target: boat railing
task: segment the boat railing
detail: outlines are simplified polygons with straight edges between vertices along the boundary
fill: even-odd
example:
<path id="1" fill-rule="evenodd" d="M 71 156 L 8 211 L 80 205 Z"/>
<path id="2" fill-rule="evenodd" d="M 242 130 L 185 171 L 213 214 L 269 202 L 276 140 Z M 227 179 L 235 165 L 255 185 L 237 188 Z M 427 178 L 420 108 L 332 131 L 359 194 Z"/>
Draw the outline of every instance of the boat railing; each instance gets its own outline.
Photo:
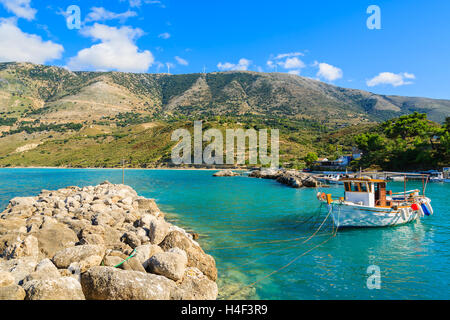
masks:
<path id="1" fill-rule="evenodd" d="M 415 190 L 404 191 L 400 192 L 392 193 L 392 195 L 399 195 L 410 194 L 414 193 L 419 192 L 421 191 L 419 189 L 415 189 Z"/>

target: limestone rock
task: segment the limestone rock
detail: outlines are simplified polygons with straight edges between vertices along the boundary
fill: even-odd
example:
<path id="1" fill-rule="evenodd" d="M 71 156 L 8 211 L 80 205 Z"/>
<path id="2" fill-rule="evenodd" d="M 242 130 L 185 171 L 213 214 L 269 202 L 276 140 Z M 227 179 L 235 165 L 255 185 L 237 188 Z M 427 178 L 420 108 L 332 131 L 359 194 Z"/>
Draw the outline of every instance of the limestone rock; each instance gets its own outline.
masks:
<path id="1" fill-rule="evenodd" d="M 28 257 L 23 258 L 0 261 L 0 271 L 9 272 L 14 278 L 16 284 L 22 284 L 25 278 L 35 270 L 36 264 L 36 259 Z"/>
<path id="2" fill-rule="evenodd" d="M 251 172 L 248 176 L 251 177 L 269 179 L 274 179 L 281 183 L 294 188 L 307 187 L 312 188 L 317 187 L 319 183 L 313 176 L 294 170 L 289 170 L 264 169 L 260 170 L 256 170 Z"/>
<path id="3" fill-rule="evenodd" d="M 279 176 L 276 180 L 281 183 L 292 187 L 295 188 L 301 188 L 303 185 L 302 181 L 299 179 L 293 176 L 286 174 Z"/>
<path id="4" fill-rule="evenodd" d="M 106 250 L 104 246 L 96 245 L 79 245 L 81 246 L 72 247 L 64 249 L 60 251 L 55 254 L 52 260 L 55 265 L 59 268 L 64 269 L 69 267 L 71 263 L 75 262 L 79 262 L 91 256 L 101 256 L 100 262 L 104 255 Z"/>
<path id="5" fill-rule="evenodd" d="M 136 200 L 137 206 L 138 206 L 138 210 L 140 210 L 153 215 L 157 216 L 160 210 L 153 199 L 149 199 L 141 198 Z"/>
<path id="6" fill-rule="evenodd" d="M 13 285 L 2 287 L 0 287 L 0 300 L 24 300 L 26 295 L 25 291 L 21 286 L 14 284 Z"/>
<path id="7" fill-rule="evenodd" d="M 174 248 L 166 252 L 157 253 L 149 259 L 148 268 L 151 272 L 162 275 L 166 277 L 175 281 L 182 279 L 187 263 L 187 257 L 185 252 L 178 248 Z"/>
<path id="8" fill-rule="evenodd" d="M 230 177 L 239 176 L 240 174 L 235 172 L 231 170 L 222 170 L 213 174 L 213 176 L 218 177 Z"/>
<path id="9" fill-rule="evenodd" d="M 130 270 L 142 272 L 146 273 L 146 269 L 144 268 L 140 262 L 136 257 L 133 257 L 131 258 L 118 267 L 124 270 Z"/>
<path id="10" fill-rule="evenodd" d="M 114 267 L 122 262 L 124 259 L 120 258 L 122 257 L 114 256 L 106 256 L 103 260 L 104 267 L 105 266 Z"/>
<path id="11" fill-rule="evenodd" d="M 142 245 L 138 247 L 136 247 L 136 257 L 140 262 L 145 269 L 148 267 L 149 260 L 154 254 L 158 253 L 163 252 L 162 248 L 157 245 L 151 244 L 145 244 L 147 245 Z"/>
<path id="12" fill-rule="evenodd" d="M 59 221 L 65 224 L 65 225 L 73 231 L 78 236 L 80 235 L 82 231 L 89 227 L 91 224 L 88 220 L 84 219 L 73 219 L 69 217 L 65 217 Z"/>
<path id="13" fill-rule="evenodd" d="M 36 204 L 36 198 L 32 197 L 16 197 L 12 199 L 11 199 L 9 203 L 10 206 L 19 207 L 30 207 Z"/>
<path id="14" fill-rule="evenodd" d="M 36 197 L 14 198 L 0 215 L 0 296 L 9 299 L 85 299 L 81 287 L 86 290 L 90 299 L 214 299 L 214 281 L 217 277 L 214 259 L 205 253 L 186 231 L 165 221 L 164 215 L 157 206 L 154 200 L 141 197 L 129 186 L 113 184 L 106 182 L 98 186 L 68 187 L 53 191 L 44 190 Z M 198 275 L 189 277 L 185 271 L 188 266 L 198 268 Z M 148 274 L 146 270 L 150 270 L 159 274 Z M 129 258 L 134 248 L 136 254 Z M 119 268 L 111 268 L 120 264 Z"/>
<path id="15" fill-rule="evenodd" d="M 81 279 L 81 284 L 85 295 L 87 299 L 100 300 L 168 300 L 176 286 L 174 282 L 162 276 L 134 271 L 120 270 L 110 267 L 99 266 L 91 268 L 87 272 L 82 274 Z"/>
<path id="16" fill-rule="evenodd" d="M 92 218 L 92 224 L 95 225 L 99 225 L 103 226 L 106 225 L 113 226 L 116 222 L 113 217 L 105 212 L 97 212 Z"/>
<path id="17" fill-rule="evenodd" d="M 74 231 L 65 225 L 61 223 L 57 223 L 41 229 L 37 232 L 33 234 L 38 240 L 39 249 L 42 254 L 46 257 L 52 257 L 57 252 L 67 247 L 74 246 L 78 242 L 78 238 Z"/>
<path id="18" fill-rule="evenodd" d="M 186 252 L 188 260 L 187 266 L 192 267 L 196 267 L 204 274 L 214 281 L 217 279 L 217 271 L 214 258 L 204 252 L 201 247 L 195 244 L 194 241 L 187 237 L 186 235 L 179 231 L 173 231 L 168 234 L 164 240 L 160 245 L 163 250 L 167 251 L 172 248 L 178 247 Z"/>
<path id="19" fill-rule="evenodd" d="M 314 188 L 318 186 L 318 181 L 312 177 L 307 177 L 309 178 L 304 179 L 302 182 L 305 187 L 307 187 Z"/>
<path id="20" fill-rule="evenodd" d="M 46 280 L 59 278 L 61 276 L 60 273 L 56 267 L 52 262 L 50 259 L 47 258 L 38 263 L 36 267 L 35 271 L 29 274 L 24 280 L 24 282 L 32 281 L 33 280 Z"/>
<path id="21" fill-rule="evenodd" d="M 11 273 L 3 271 L 0 271 L 0 287 L 3 287 L 10 286 L 14 284 L 15 284 L 15 280 Z"/>
<path id="22" fill-rule="evenodd" d="M 169 225 L 165 220 L 161 219 L 154 219 L 150 221 L 149 227 L 149 231 L 148 235 L 152 244 L 160 244 L 164 239 L 168 233 L 169 231 Z"/>
<path id="23" fill-rule="evenodd" d="M 26 226 L 26 220 L 16 217 L 10 217 L 7 219 L 0 219 L 0 235 L 4 235 L 8 233 L 15 232 L 19 232 L 22 228 Z"/>
<path id="24" fill-rule="evenodd" d="M 101 236 L 97 234 L 87 234 L 81 239 L 79 243 L 82 245 L 90 244 L 91 245 L 105 245 L 105 241 L 102 236 Z"/>
<path id="25" fill-rule="evenodd" d="M 77 280 L 71 277 L 60 277 L 62 278 L 47 280 L 33 280 L 25 283 L 23 287 L 26 292 L 26 300 L 85 300 L 81 285 Z"/>
<path id="26" fill-rule="evenodd" d="M 69 270 L 77 270 L 78 273 L 82 273 L 85 272 L 92 267 L 100 265 L 103 259 L 103 256 L 96 255 L 92 255 L 85 258 L 78 262 L 72 262 L 69 266 Z"/>
<path id="27" fill-rule="evenodd" d="M 138 236 L 134 233 L 130 232 L 125 232 L 127 233 L 124 233 L 121 239 L 124 243 L 128 244 L 131 248 L 135 248 L 141 245 L 141 242 Z"/>
<path id="28" fill-rule="evenodd" d="M 202 273 L 199 269 L 190 267 L 186 269 L 182 282 L 174 292 L 172 298 L 176 300 L 216 300 L 218 295 L 218 287 L 216 282 L 212 281 Z"/>
<path id="29" fill-rule="evenodd" d="M 37 259 L 39 254 L 38 241 L 33 235 L 28 236 L 22 241 L 19 239 L 14 243 L 5 249 L 4 255 L 8 259 L 15 259 L 23 257 L 31 257 Z"/>

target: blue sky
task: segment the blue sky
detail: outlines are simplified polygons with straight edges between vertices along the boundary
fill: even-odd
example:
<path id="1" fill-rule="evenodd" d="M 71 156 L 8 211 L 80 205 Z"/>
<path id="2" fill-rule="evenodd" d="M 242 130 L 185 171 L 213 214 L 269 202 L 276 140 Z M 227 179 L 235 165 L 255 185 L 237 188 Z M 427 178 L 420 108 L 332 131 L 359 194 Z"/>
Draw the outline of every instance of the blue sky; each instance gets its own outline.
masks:
<path id="1" fill-rule="evenodd" d="M 290 1 L 198 0 L 194 1 L 170 0 L 61 0 L 57 1 L 35 0 L 0 0 L 0 61 L 26 61 L 67 67 L 73 70 L 112 70 L 138 72 L 167 72 L 169 65 L 171 73 L 188 73 L 205 71 L 246 70 L 265 72 L 288 72 L 316 79 L 344 87 L 362 89 L 377 93 L 450 99 L 450 1 L 429 1 L 407 0 L 385 1 L 378 0 L 316 1 Z M 66 23 L 67 9 L 71 5 L 77 5 L 81 10 L 81 28 L 69 30 Z M 377 5 L 381 12 L 381 29 L 368 29 L 366 22 L 371 15 L 365 12 L 370 5 Z"/>

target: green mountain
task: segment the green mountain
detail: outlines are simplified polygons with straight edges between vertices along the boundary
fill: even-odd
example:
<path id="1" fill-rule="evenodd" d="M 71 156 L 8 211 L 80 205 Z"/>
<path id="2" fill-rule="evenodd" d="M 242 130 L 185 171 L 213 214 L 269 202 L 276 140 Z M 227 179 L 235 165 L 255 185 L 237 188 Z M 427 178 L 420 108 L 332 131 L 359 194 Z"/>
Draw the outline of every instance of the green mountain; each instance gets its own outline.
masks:
<path id="1" fill-rule="evenodd" d="M 350 152 L 355 144 L 354 136 L 372 130 L 382 121 L 416 111 L 427 113 L 429 119 L 442 123 L 450 113 L 450 100 L 375 95 L 365 91 L 341 88 L 304 77 L 280 73 L 226 72 L 203 74 L 172 75 L 164 74 L 139 74 L 112 72 L 72 72 L 62 68 L 24 63 L 0 63 L 0 166 L 61 166 L 84 167 L 119 167 L 122 159 L 126 159 L 129 166 L 137 167 L 164 166 L 169 164 L 171 147 L 175 144 L 170 139 L 172 131 L 183 126 L 192 130 L 192 120 L 204 120 L 204 129 L 212 127 L 224 130 L 230 128 L 276 128 L 280 130 L 280 153 L 281 163 L 300 167 L 304 164 L 299 160 L 311 151 L 324 156 L 331 157 Z"/>
<path id="2" fill-rule="evenodd" d="M 195 116 L 254 114 L 287 117 L 298 119 L 315 119 L 329 126 L 364 122 L 381 121 L 415 111 L 427 113 L 429 119 L 442 123 L 450 113 L 450 100 L 440 100 L 421 98 L 378 95 L 365 91 L 338 87 L 300 76 L 278 73 L 261 73 L 244 71 L 203 74 L 186 74 L 182 75 L 83 72 L 71 72 L 66 69 L 25 63 L 1 63 L 0 68 L 0 113 L 20 118 L 27 117 L 48 122 L 62 122 L 70 120 L 86 121 L 99 120 L 107 116 L 115 116 L 120 113 L 133 112 L 145 115 L 164 117 L 176 115 Z"/>

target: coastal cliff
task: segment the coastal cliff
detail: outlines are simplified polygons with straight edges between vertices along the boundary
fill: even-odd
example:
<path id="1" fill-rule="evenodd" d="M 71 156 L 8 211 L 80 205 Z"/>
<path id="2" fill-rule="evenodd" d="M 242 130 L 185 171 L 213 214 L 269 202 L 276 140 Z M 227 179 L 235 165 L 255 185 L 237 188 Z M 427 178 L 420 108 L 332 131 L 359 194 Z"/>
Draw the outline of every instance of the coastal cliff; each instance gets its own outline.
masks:
<path id="1" fill-rule="evenodd" d="M 21 197 L 12 199 L 4 212 L 0 214 L 0 300 L 85 300 L 164 300 L 175 299 L 190 300 L 217 299 L 217 271 L 214 258 L 206 253 L 188 232 L 166 221 L 154 200 L 141 197 L 129 186 L 105 182 L 96 186 L 80 187 L 69 187 L 53 191 L 42 190 L 37 197 Z"/>

